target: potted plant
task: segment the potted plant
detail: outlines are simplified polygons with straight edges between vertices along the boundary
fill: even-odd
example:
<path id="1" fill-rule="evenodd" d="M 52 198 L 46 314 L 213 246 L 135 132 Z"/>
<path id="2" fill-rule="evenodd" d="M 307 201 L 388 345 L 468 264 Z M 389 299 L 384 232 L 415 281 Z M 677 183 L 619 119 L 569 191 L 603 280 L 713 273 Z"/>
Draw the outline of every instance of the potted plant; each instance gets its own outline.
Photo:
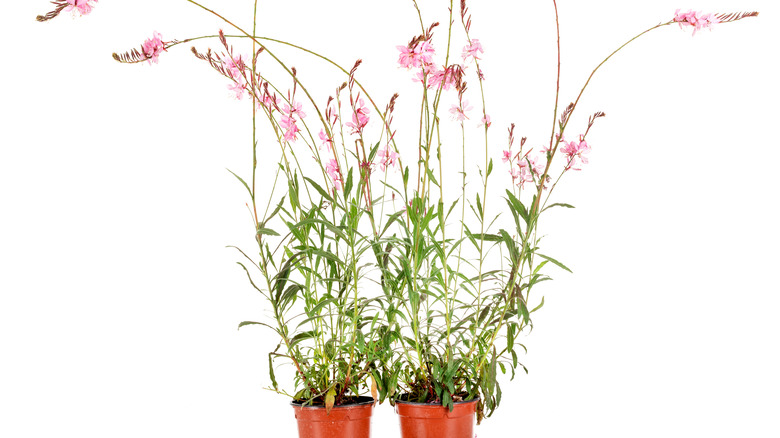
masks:
<path id="1" fill-rule="evenodd" d="M 502 156 L 491 156 L 488 133 L 493 130 L 482 90 L 483 73 L 478 64 L 484 48 L 470 33 L 471 19 L 464 1 L 450 4 L 446 33 L 434 23 L 426 25 L 418 7 L 421 32 L 400 48 L 399 64 L 415 73 L 422 87 L 417 162 L 402 163 L 393 118 L 397 95 L 381 107 L 356 78 L 360 61 L 348 68 L 287 42 L 256 36 L 257 1 L 251 34 L 205 6 L 187 1 L 224 20 L 233 31 L 166 41 L 157 32 L 137 49 L 113 56 L 121 63 L 155 63 L 163 53 L 184 43 L 214 41 L 214 49 L 192 49 L 193 54 L 220 74 L 237 98 L 251 101 L 253 136 L 251 174 L 233 174 L 247 192 L 256 248 L 252 252 L 236 247 L 249 282 L 270 304 L 270 319 L 240 322 L 239 326 L 260 325 L 276 334 L 279 346 L 268 355 L 271 389 L 292 399 L 301 436 L 369 436 L 372 403 L 389 398 L 396 406 L 404 436 L 472 436 L 473 421 L 492 414 L 502 400 L 497 374 L 524 368 L 518 360 L 519 334 L 532 327 L 531 314 L 545 304 L 530 292 L 539 283 L 550 279 L 545 268 L 566 266 L 540 251 L 539 220 L 548 209 L 571 205 L 548 202 L 559 181 L 588 161 L 587 134 L 602 112 L 596 112 L 573 138 L 565 132 L 589 79 L 573 103 L 560 108 L 557 95 L 549 144 L 539 149 L 527 147 L 525 138 L 515 140 L 514 125 L 509 127 L 507 147 Z M 484 140 L 477 165 L 481 184 L 475 195 L 467 187 L 467 142 L 461 142 L 461 174 L 454 184 L 446 176 L 441 150 L 444 112 L 449 113 L 462 133 L 471 108 L 467 99 L 479 88 L 477 116 Z M 276 53 L 274 44 L 301 50 L 342 71 L 344 79 L 326 101 L 317 101 L 291 65 Z M 758 13 L 708 15 L 677 11 L 674 19 L 650 28 L 628 42 L 654 29 L 673 24 L 700 30 L 718 22 L 733 22 Z M 257 174 L 258 144 L 268 141 L 257 134 L 258 124 L 265 123 L 281 157 L 274 177 Z M 47 21 L 66 11 L 87 15 L 97 0 L 54 0 L 55 9 L 37 19 Z M 508 190 L 494 194 L 494 157 L 509 165 Z M 275 367 L 282 362 L 290 365 L 293 390 L 278 384 Z M 504 217 L 489 217 L 486 204 L 499 199 L 506 207 Z M 276 64 L 286 74 L 281 80 L 263 75 L 264 63 Z M 433 34 L 447 33 L 446 48 L 437 59 Z M 262 200 L 258 190 L 263 181 L 273 183 L 269 198 Z M 454 93 L 458 104 L 442 110 L 444 93 Z M 453 32 L 462 34 L 462 44 L 457 44 Z"/>
<path id="2" fill-rule="evenodd" d="M 558 74 L 554 108 L 555 117 L 542 147 L 528 147 L 525 137 L 516 140 L 514 123 L 509 127 L 507 144 L 501 157 L 510 188 L 498 197 L 494 192 L 507 184 L 495 182 L 494 161 L 489 143 L 491 124 L 483 90 L 484 73 L 480 67 L 483 45 L 470 32 L 472 20 L 464 0 L 458 5 L 450 1 L 448 22 L 437 45 L 432 37 L 437 24 L 427 27 L 418 7 L 421 30 L 406 46 L 398 46 L 400 66 L 412 70 L 421 84 L 421 101 L 417 182 L 396 189 L 410 200 L 403 219 L 395 222 L 399 230 L 382 241 L 389 250 L 381 267 L 388 311 L 388 324 L 396 339 L 396 360 L 383 365 L 384 387 L 389 388 L 399 418 L 402 437 L 472 437 L 475 416 L 477 423 L 494 412 L 503 397 L 497 376 L 526 368 L 518 360 L 521 334 L 533 328 L 531 315 L 545 305 L 535 286 L 550 279 L 547 268 L 570 269 L 544 252 L 539 223 L 549 209 L 573 207 L 551 197 L 561 180 L 588 164 L 588 132 L 604 113 L 597 110 L 577 132 L 567 128 L 591 79 L 604 63 L 631 42 L 653 30 L 672 25 L 693 29 L 693 33 L 720 24 L 756 16 L 757 12 L 722 14 L 676 11 L 673 18 L 646 29 L 623 44 L 596 66 L 574 100 L 567 105 L 560 105 L 560 41 L 558 45 Z M 457 93 L 457 102 L 448 111 L 463 134 L 468 114 L 480 120 L 481 153 L 477 161 L 479 189 L 470 193 L 468 175 L 474 175 L 475 144 L 468 144 L 464 133 L 460 145 L 462 179 L 446 181 L 440 132 L 449 128 L 443 121 L 442 94 Z M 504 207 L 500 215 L 489 217 L 487 202 L 500 202 Z M 557 4 L 553 0 L 556 28 L 558 24 Z M 468 102 L 479 102 L 472 108 Z"/>
<path id="3" fill-rule="evenodd" d="M 253 288 L 269 303 L 270 317 L 264 320 L 241 322 L 238 327 L 257 325 L 271 330 L 278 339 L 278 346 L 268 354 L 270 389 L 291 398 L 301 437 L 370 437 L 372 407 L 379 398 L 376 379 L 378 365 L 388 361 L 392 338 L 383 317 L 382 303 L 378 296 L 371 298 L 364 292 L 372 282 L 368 276 L 373 265 L 364 263 L 367 255 L 383 256 L 378 246 L 385 221 L 381 213 L 382 206 L 373 191 L 381 174 L 399 165 L 398 155 L 386 145 L 392 141 L 391 122 L 395 96 L 382 112 L 354 77 L 360 61 L 349 70 L 343 69 L 345 81 L 334 85 L 335 93 L 324 102 L 316 102 L 292 68 L 265 44 L 271 41 L 283 46 L 297 47 L 289 43 L 254 36 L 257 19 L 256 0 L 252 33 L 236 26 L 216 12 L 193 1 L 189 2 L 222 19 L 237 31 L 235 35 L 217 34 L 166 41 L 157 31 L 137 48 L 113 56 L 116 61 L 127 64 L 157 63 L 163 53 L 189 42 L 214 41 L 217 47 L 204 50 L 191 49 L 194 55 L 221 75 L 236 98 L 251 101 L 253 147 L 251 173 L 244 177 L 230 171 L 247 193 L 256 249 L 251 251 L 234 247 L 241 258 L 238 263 Z M 39 22 L 49 21 L 64 12 L 82 15 L 90 14 L 97 0 L 55 0 L 52 12 L 36 17 Z M 258 143 L 275 143 L 281 158 L 273 176 L 257 175 Z M 378 142 L 369 144 L 363 133 L 375 110 L 379 119 Z M 274 370 L 281 364 L 291 365 L 290 389 L 280 385 Z M 259 64 L 274 63 L 286 73 L 280 80 L 264 76 Z M 271 139 L 258 139 L 258 125 L 264 122 L 272 134 Z M 262 203 L 258 190 L 266 191 L 271 183 L 270 196 Z M 308 153 L 314 159 L 303 162 Z"/>

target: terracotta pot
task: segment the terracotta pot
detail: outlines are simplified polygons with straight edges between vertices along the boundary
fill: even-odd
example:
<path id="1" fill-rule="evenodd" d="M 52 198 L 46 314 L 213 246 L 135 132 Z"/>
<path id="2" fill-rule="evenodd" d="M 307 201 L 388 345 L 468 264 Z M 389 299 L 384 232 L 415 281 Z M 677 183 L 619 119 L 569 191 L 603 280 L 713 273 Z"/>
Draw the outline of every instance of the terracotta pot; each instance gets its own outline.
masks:
<path id="1" fill-rule="evenodd" d="M 396 401 L 395 410 L 399 417 L 402 438 L 474 438 L 475 413 L 478 399 L 454 403 L 453 411 L 440 405 L 400 401 Z"/>
<path id="2" fill-rule="evenodd" d="M 370 438 L 371 420 L 374 399 L 370 397 L 359 397 L 356 403 L 332 407 L 328 415 L 324 406 L 303 406 L 299 403 L 291 403 L 294 409 L 300 438 Z"/>

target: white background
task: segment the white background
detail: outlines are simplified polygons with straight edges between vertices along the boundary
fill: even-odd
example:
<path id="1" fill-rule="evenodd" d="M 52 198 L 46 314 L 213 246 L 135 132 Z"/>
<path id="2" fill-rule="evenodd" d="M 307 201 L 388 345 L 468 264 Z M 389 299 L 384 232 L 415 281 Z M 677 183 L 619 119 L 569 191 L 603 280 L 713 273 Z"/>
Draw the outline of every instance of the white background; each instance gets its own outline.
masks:
<path id="1" fill-rule="evenodd" d="M 224 168 L 246 174 L 251 160 L 248 104 L 230 99 L 223 80 L 181 47 L 162 55 L 159 66 L 119 65 L 109 54 L 137 46 L 157 29 L 166 41 L 209 33 L 226 26 L 184 1 L 101 2 L 91 16 L 73 20 L 66 15 L 43 25 L 32 20 L 50 6 L 42 0 L 8 3 L 0 19 L 4 31 L 0 183 L 0 437 L 196 437 L 295 436 L 295 423 L 286 399 L 267 390 L 267 351 L 275 345 L 266 331 L 236 330 L 237 322 L 263 317 L 263 303 L 249 286 L 227 245 L 251 246 L 251 229 L 243 189 Z M 574 274 L 553 271 L 556 281 L 544 284 L 545 305 L 525 343 L 530 352 L 521 359 L 531 371 L 504 385 L 504 404 L 476 430 L 480 437 L 659 437 L 779 437 L 778 295 L 778 166 L 777 5 L 769 0 L 667 1 L 559 0 L 563 55 L 562 105 L 573 99 L 590 70 L 613 49 L 642 29 L 669 19 L 678 7 L 719 11 L 760 10 L 763 15 L 695 35 L 670 26 L 649 34 L 613 59 L 594 79 L 571 125 L 583 126 L 588 113 L 607 112 L 590 134 L 591 164 L 568 180 L 556 199 L 578 207 L 551 215 L 547 251 L 573 268 Z M 533 143 L 542 144 L 551 126 L 555 66 L 554 21 L 551 2 L 472 1 L 473 36 L 482 41 L 494 157 L 499 157 L 510 121 Z M 328 54 L 346 66 L 363 57 L 362 79 L 381 103 L 400 90 L 402 111 L 414 111 L 416 98 L 405 71 L 396 68 L 396 45 L 404 44 L 420 30 L 411 2 L 309 1 L 261 2 L 259 34 L 285 38 Z M 284 52 L 322 100 L 343 79 L 294 52 Z M 398 437 L 395 415 L 387 403 L 375 410 L 374 437 Z M 250 0 L 209 2 L 242 25 L 252 24 Z M 444 6 L 422 0 L 426 22 L 446 20 Z"/>

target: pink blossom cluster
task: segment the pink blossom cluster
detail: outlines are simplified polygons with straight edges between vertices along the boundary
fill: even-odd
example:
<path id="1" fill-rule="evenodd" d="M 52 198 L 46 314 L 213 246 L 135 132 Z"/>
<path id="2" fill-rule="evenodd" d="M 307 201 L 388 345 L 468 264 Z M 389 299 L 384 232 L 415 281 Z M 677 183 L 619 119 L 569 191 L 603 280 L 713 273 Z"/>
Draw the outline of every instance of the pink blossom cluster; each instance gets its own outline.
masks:
<path id="1" fill-rule="evenodd" d="M 303 111 L 300 103 L 292 101 L 288 104 L 284 104 L 279 123 L 284 132 L 284 141 L 294 141 L 298 139 L 297 134 L 301 131 L 297 124 L 297 118 L 303 119 L 306 115 Z"/>
<path id="2" fill-rule="evenodd" d="M 426 40 L 416 42 L 412 47 L 408 46 L 397 46 L 397 49 L 401 52 L 399 56 L 398 62 L 400 66 L 408 69 L 411 68 L 420 68 L 434 64 L 433 63 L 433 58 L 435 51 L 431 43 Z"/>
<path id="3" fill-rule="evenodd" d="M 463 49 L 462 53 L 462 57 L 466 62 L 470 58 L 476 60 L 480 60 L 478 53 L 484 53 L 483 47 L 478 39 L 472 39 L 470 43 Z"/>
<path id="4" fill-rule="evenodd" d="M 246 81 L 244 75 L 246 69 L 246 65 L 240 54 L 236 57 L 229 57 L 223 61 L 223 65 L 226 71 L 233 80 L 232 84 L 228 85 L 229 89 L 234 92 L 237 99 L 241 100 L 246 89 Z"/>
<path id="5" fill-rule="evenodd" d="M 352 134 L 357 134 L 362 135 L 362 131 L 369 121 L 369 109 L 365 105 L 364 101 L 361 97 L 357 103 L 353 102 L 352 121 L 344 124 L 352 129 Z"/>
<path id="6" fill-rule="evenodd" d="M 277 97 L 275 94 L 271 94 L 266 87 L 266 88 L 261 91 L 263 92 L 257 93 L 261 96 L 257 96 L 257 102 L 258 109 L 262 109 L 264 105 L 270 112 L 271 110 L 278 107 L 277 102 Z"/>
<path id="7" fill-rule="evenodd" d="M 449 90 L 458 86 L 463 70 L 463 66 L 456 64 L 440 67 L 434 63 L 435 48 L 428 40 L 415 40 L 408 46 L 396 46 L 400 53 L 398 62 L 400 66 L 407 69 L 418 68 L 414 78 L 415 82 L 424 83 L 428 89 L 438 89 Z M 463 48 L 462 56 L 465 62 L 470 59 L 479 60 L 479 53 L 484 53 L 483 47 L 478 39 L 472 39 L 468 45 Z M 480 78 L 484 78 L 479 70 Z"/>
<path id="8" fill-rule="evenodd" d="M 533 183 L 535 178 L 539 179 L 544 171 L 544 166 L 533 157 L 526 157 L 518 161 L 517 165 L 519 172 L 517 176 L 517 184 L 522 187 L 527 182 Z"/>
<path id="9" fill-rule="evenodd" d="M 386 173 L 387 168 L 391 168 L 395 166 L 400 168 L 399 159 L 399 154 L 393 150 L 389 147 L 391 146 L 387 145 L 383 148 L 378 151 L 377 161 L 382 171 Z"/>
<path id="10" fill-rule="evenodd" d="M 150 65 L 152 63 L 158 63 L 159 56 L 162 52 L 166 50 L 165 45 L 161 38 L 161 36 L 158 32 L 154 32 L 152 38 L 146 40 L 142 45 L 142 50 L 148 61 Z"/>
<path id="11" fill-rule="evenodd" d="M 339 165 L 336 159 L 331 159 L 326 166 L 326 172 L 329 176 L 333 182 L 334 187 L 336 190 L 340 190 L 343 184 L 343 182 L 340 170 Z"/>
<path id="12" fill-rule="evenodd" d="M 574 166 L 577 166 L 588 163 L 588 158 L 583 155 L 591 152 L 591 147 L 586 142 L 582 136 L 580 136 L 579 141 L 575 141 L 567 142 L 562 139 L 564 145 L 561 150 L 567 158 L 567 164 L 564 170 L 568 170 L 572 169 L 578 171 L 582 169 Z"/>
<path id="13" fill-rule="evenodd" d="M 699 11 L 698 12 L 691 10 L 682 13 L 678 8 L 675 12 L 675 16 L 673 21 L 679 23 L 681 29 L 685 26 L 689 26 L 694 28 L 693 35 L 695 35 L 697 31 L 704 29 L 711 29 L 711 25 L 721 22 L 713 13 L 703 13 Z"/>
<path id="14" fill-rule="evenodd" d="M 455 76 L 450 69 L 439 69 L 435 64 L 431 64 L 423 67 L 416 73 L 414 80 L 415 82 L 426 83 L 426 87 L 429 89 L 437 89 L 441 86 L 445 90 L 449 90 L 456 86 L 456 81 Z"/>
<path id="15" fill-rule="evenodd" d="M 510 164 L 509 172 L 512 178 L 514 184 L 522 188 L 528 182 L 533 183 L 535 178 L 539 179 L 544 171 L 544 165 L 534 157 L 529 157 L 530 151 L 523 156 L 517 159 L 516 164 L 514 161 L 516 157 L 513 157 L 510 150 L 503 150 L 502 161 Z"/>
<path id="16" fill-rule="evenodd" d="M 73 11 L 74 15 L 77 11 L 81 15 L 85 15 L 89 14 L 94 6 L 94 3 L 98 3 L 98 0 L 67 0 L 68 6 L 64 9 L 66 12 Z"/>
<path id="17" fill-rule="evenodd" d="M 419 68 L 415 76 L 414 81 L 426 84 L 427 89 L 437 89 L 440 85 L 446 90 L 451 89 L 455 84 L 455 79 L 452 73 L 447 69 L 436 66 L 433 59 L 435 52 L 433 45 L 427 39 L 416 43 L 413 47 L 403 46 L 396 46 L 400 52 L 398 63 L 402 68 Z"/>

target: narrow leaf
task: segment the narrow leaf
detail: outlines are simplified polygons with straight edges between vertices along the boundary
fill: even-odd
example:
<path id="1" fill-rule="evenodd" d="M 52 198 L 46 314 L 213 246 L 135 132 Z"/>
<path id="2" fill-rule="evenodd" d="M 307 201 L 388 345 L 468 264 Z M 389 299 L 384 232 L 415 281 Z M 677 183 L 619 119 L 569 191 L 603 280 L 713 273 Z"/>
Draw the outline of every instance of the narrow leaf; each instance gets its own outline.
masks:
<path id="1" fill-rule="evenodd" d="M 307 177 L 304 176 L 303 178 L 312 185 L 315 189 L 321 196 L 327 200 L 332 203 L 333 201 L 332 197 L 318 184 L 311 179 Z"/>
<path id="2" fill-rule="evenodd" d="M 567 208 L 575 208 L 575 207 L 569 204 L 563 203 L 554 203 L 544 208 L 542 211 L 546 211 L 546 210 L 557 206 Z"/>
<path id="3" fill-rule="evenodd" d="M 563 269 L 571 273 L 573 272 L 567 267 L 553 258 L 537 253 L 536 255 L 545 259 L 549 261 Z"/>
<path id="4" fill-rule="evenodd" d="M 230 170 L 231 169 L 225 169 L 227 170 L 237 178 L 244 186 L 247 190 L 250 196 L 250 198 L 254 199 L 253 193 L 252 192 L 247 183 L 239 176 L 235 173 Z"/>

